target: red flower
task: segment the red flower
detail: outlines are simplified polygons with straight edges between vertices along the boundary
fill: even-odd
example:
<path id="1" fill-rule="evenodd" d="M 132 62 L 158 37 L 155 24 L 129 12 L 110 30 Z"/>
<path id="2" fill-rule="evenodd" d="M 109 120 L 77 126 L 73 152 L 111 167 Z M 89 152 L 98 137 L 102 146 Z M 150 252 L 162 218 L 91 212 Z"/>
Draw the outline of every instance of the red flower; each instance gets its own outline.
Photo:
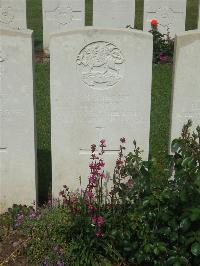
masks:
<path id="1" fill-rule="evenodd" d="M 157 19 L 152 19 L 151 22 L 152 27 L 153 26 L 157 26 L 159 24 Z"/>

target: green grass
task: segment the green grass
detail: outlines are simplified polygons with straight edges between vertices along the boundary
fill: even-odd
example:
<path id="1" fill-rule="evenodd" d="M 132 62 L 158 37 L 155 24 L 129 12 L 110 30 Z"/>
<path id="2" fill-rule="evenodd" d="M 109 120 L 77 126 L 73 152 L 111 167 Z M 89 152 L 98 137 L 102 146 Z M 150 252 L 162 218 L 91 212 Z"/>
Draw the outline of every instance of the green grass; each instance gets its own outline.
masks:
<path id="1" fill-rule="evenodd" d="M 153 69 L 152 96 L 150 144 L 150 156 L 155 157 L 162 163 L 168 150 L 170 114 L 172 79 L 172 65 L 154 65 Z M 39 197 L 40 201 L 44 201 L 46 199 L 51 186 L 51 163 L 50 130 L 50 110 L 49 87 L 49 64 L 45 63 L 46 64 L 36 64 L 36 94 L 37 116 L 37 131 L 38 163 L 39 185 Z M 28 22 L 29 28 L 34 30 L 35 46 L 35 50 L 42 50 L 42 9 L 41 4 L 42 0 L 27 0 Z M 188 30 L 195 29 L 197 25 L 198 0 L 188 0 L 187 10 L 186 29 Z M 135 28 L 142 29 L 143 21 L 143 0 L 136 0 L 136 5 Z M 86 25 L 92 25 L 92 0 L 86 0 Z"/>

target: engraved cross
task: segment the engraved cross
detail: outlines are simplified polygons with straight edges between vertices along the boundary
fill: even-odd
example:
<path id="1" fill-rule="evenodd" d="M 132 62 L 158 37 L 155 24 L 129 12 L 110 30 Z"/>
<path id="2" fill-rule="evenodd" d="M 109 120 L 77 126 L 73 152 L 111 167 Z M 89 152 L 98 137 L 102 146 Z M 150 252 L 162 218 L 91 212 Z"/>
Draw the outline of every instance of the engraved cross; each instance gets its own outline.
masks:
<path id="1" fill-rule="evenodd" d="M 103 127 L 96 127 L 97 134 L 96 143 L 95 143 L 97 146 L 97 152 L 100 153 L 101 151 L 100 142 L 103 138 L 103 132 L 105 128 Z M 120 149 L 116 149 L 116 148 L 114 149 L 104 149 L 105 153 L 105 155 L 115 155 L 119 153 L 120 151 Z M 91 154 L 91 150 L 90 149 L 80 148 L 79 153 L 81 155 L 89 155 Z"/>
<path id="2" fill-rule="evenodd" d="M 45 12 L 45 13 L 48 20 L 56 20 L 58 24 L 65 25 L 69 24 L 73 21 L 80 21 L 81 19 L 81 15 L 83 11 L 82 10 L 74 9 L 69 6 L 65 5 L 61 5 L 51 10 Z"/>

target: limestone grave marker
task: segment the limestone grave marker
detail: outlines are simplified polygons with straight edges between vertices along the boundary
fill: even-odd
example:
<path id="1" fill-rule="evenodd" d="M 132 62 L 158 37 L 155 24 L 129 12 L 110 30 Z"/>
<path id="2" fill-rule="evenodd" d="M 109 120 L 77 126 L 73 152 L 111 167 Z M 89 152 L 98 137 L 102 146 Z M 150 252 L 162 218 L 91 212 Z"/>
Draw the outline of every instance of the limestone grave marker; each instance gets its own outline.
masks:
<path id="1" fill-rule="evenodd" d="M 193 121 L 193 129 L 195 129 L 197 125 L 200 125 L 200 52 L 200 31 L 189 31 L 183 34 L 177 35 L 176 39 L 175 52 L 174 73 L 173 96 L 172 114 L 171 127 L 171 140 L 180 136 L 181 130 L 184 124 L 190 119 Z"/>
<path id="2" fill-rule="evenodd" d="M 133 139 L 135 138 L 138 144 L 144 151 L 143 158 L 148 159 L 149 145 L 150 111 L 151 101 L 152 55 L 152 35 L 148 33 L 123 29 L 105 29 L 87 28 L 82 30 L 71 30 L 63 33 L 53 34 L 51 41 L 50 50 L 51 56 L 50 60 L 51 68 L 50 78 L 51 88 L 51 114 L 52 172 L 52 178 L 53 196 L 58 196 L 58 192 L 62 189 L 62 185 L 66 185 L 73 189 L 79 188 L 79 177 L 82 176 L 82 184 L 86 184 L 89 173 L 90 149 L 91 144 L 96 144 L 98 149 L 99 142 L 102 138 L 107 140 L 107 151 L 104 155 L 106 163 L 106 169 L 109 174 L 113 174 L 114 164 L 119 151 L 120 138 L 124 136 L 127 140 L 127 150 L 131 151 L 133 147 Z"/>
<path id="3" fill-rule="evenodd" d="M 147 31 L 151 30 L 151 20 L 153 19 L 157 19 L 159 23 L 158 28 L 158 29 L 161 33 L 165 34 L 169 31 L 171 37 L 174 37 L 176 33 L 180 33 L 185 31 L 186 8 L 187 1 L 188 0 L 144 0 L 144 8 L 143 27 L 143 31 Z"/>
<path id="4" fill-rule="evenodd" d="M 122 28 L 126 28 L 126 26 L 130 25 L 134 28 L 135 12 L 135 0 L 93 0 L 93 26 L 98 27 L 105 27 Z"/>
<path id="5" fill-rule="evenodd" d="M 34 111 L 33 69 L 32 52 L 32 31 L 17 31 L 2 29 L 0 31 L 0 212 L 4 212 L 14 204 L 23 204 L 32 205 L 36 198 L 36 185 L 37 181 L 36 166 L 35 124 Z"/>
<path id="6" fill-rule="evenodd" d="M 59 31 L 63 31 L 67 29 L 74 28 L 83 27 L 85 24 L 85 0 L 44 0 L 42 1 L 43 11 L 43 43 L 44 51 L 48 53 L 49 45 L 49 37 L 51 33 L 54 33 Z"/>
<path id="7" fill-rule="evenodd" d="M 0 28 L 7 29 L 17 29 L 22 30 L 27 28 L 26 9 L 26 0 L 0 0 Z"/>

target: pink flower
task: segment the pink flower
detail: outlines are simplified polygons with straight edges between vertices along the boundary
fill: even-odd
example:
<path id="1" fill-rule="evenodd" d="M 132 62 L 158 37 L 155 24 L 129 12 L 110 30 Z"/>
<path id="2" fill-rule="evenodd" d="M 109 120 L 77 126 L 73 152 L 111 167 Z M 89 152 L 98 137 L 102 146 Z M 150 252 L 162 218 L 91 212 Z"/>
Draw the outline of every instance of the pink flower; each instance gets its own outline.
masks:
<path id="1" fill-rule="evenodd" d="M 92 219 L 93 224 L 96 224 L 100 227 L 104 225 L 105 224 L 105 220 L 103 216 L 93 216 Z"/>
<path id="2" fill-rule="evenodd" d="M 104 167 L 105 166 L 105 162 L 101 159 L 99 161 L 99 165 L 100 167 Z M 99 170 L 100 170 L 100 169 L 99 168 Z"/>
<path id="3" fill-rule="evenodd" d="M 96 211 L 97 210 L 95 206 L 94 208 L 94 206 L 90 204 L 88 207 L 90 211 Z"/>
<path id="4" fill-rule="evenodd" d="M 132 188 L 133 186 L 133 180 L 131 179 L 129 179 L 127 183 L 128 188 Z"/>
<path id="5" fill-rule="evenodd" d="M 59 196 L 64 196 L 64 190 L 63 190 L 59 192 Z"/>
<path id="6" fill-rule="evenodd" d="M 103 138 L 100 142 L 101 144 L 105 144 L 106 142 L 105 138 L 104 140 Z"/>
<path id="7" fill-rule="evenodd" d="M 104 235 L 101 231 L 97 231 L 99 232 L 96 232 L 96 236 L 99 237 L 103 237 Z"/>
<path id="8" fill-rule="evenodd" d="M 98 220 L 97 216 L 93 216 L 92 219 L 92 223 L 95 224 L 97 223 L 97 218 Z"/>
<path id="9" fill-rule="evenodd" d="M 106 178 L 106 176 L 104 172 L 100 174 L 101 179 L 102 178 Z"/>
<path id="10" fill-rule="evenodd" d="M 161 53 L 160 56 L 160 60 L 164 62 L 168 61 L 169 59 L 169 57 L 163 53 Z"/>
<path id="11" fill-rule="evenodd" d="M 94 195 L 92 191 L 88 191 L 87 194 L 88 197 L 90 198 L 94 198 Z"/>
<path id="12" fill-rule="evenodd" d="M 89 182 L 92 184 L 95 184 L 96 182 L 96 175 L 95 174 L 91 174 L 89 178 Z"/>
<path id="13" fill-rule="evenodd" d="M 97 216 L 97 223 L 99 227 L 103 226 L 105 222 L 104 217 L 103 216 L 99 216 L 98 218 Z"/>

